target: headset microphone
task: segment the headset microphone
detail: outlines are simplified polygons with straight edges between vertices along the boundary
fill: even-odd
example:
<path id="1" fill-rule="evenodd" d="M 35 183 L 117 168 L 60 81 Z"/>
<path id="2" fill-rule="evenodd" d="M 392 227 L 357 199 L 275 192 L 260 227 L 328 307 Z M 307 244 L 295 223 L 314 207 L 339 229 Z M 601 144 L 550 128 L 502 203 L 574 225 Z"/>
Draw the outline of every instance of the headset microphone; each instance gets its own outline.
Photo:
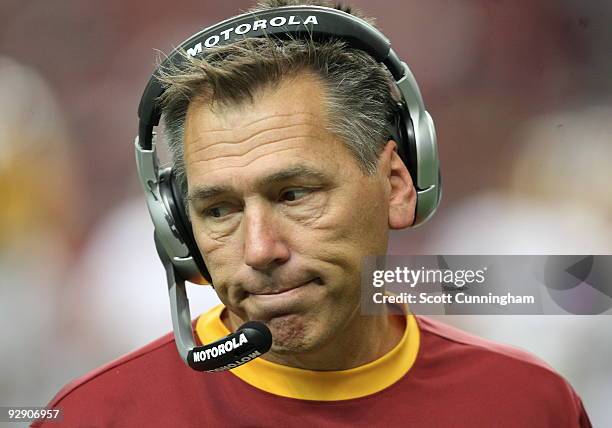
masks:
<path id="1" fill-rule="evenodd" d="M 188 356 L 188 363 L 193 369 L 201 371 L 222 371 L 234 368 L 251 360 L 259 356 L 268 351 L 271 346 L 272 338 L 270 331 L 262 322 L 252 321 L 244 324 L 234 333 L 227 336 L 211 344 L 195 348 L 189 351 Z"/>
<path id="2" fill-rule="evenodd" d="M 262 355 L 268 351 L 272 344 L 272 336 L 269 329 L 261 322 L 251 321 L 244 324 L 235 332 L 208 345 L 196 346 L 191 327 L 191 316 L 185 286 L 185 281 L 179 276 L 159 240 L 156 233 L 154 239 L 159 256 L 166 269 L 168 286 L 171 303 L 172 320 L 177 348 L 182 359 L 194 370 L 214 372 L 227 370 L 237 367 Z"/>

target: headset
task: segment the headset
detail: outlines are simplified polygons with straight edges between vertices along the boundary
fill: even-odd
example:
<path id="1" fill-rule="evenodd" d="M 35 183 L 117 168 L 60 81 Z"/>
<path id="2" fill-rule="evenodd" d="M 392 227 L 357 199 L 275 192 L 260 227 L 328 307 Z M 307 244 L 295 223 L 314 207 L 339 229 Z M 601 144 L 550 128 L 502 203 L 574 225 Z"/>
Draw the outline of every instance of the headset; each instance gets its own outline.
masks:
<path id="1" fill-rule="evenodd" d="M 184 282 L 188 281 L 198 284 L 212 283 L 212 279 L 196 243 L 183 201 L 182 189 L 171 168 L 160 169 L 156 149 L 156 134 L 153 129 L 159 124 L 162 112 L 157 100 L 165 90 L 158 80 L 158 72 L 170 64 L 180 65 L 185 60 L 184 52 L 191 56 L 206 56 L 206 49 L 234 42 L 249 37 L 309 39 L 314 41 L 341 40 L 349 47 L 364 51 L 385 67 L 391 75 L 401 97 L 397 104 L 391 135 L 398 144 L 398 153 L 410 172 L 417 194 L 415 218 L 413 227 L 423 224 L 433 215 L 441 199 L 441 179 L 434 123 L 425 106 L 415 78 L 408 67 L 391 48 L 390 41 L 378 30 L 364 20 L 341 10 L 322 6 L 286 6 L 245 13 L 206 28 L 187 39 L 162 62 L 151 77 L 143 93 L 138 110 L 139 122 L 138 135 L 135 141 L 135 151 L 139 177 L 146 196 L 147 205 L 155 228 L 154 239 L 158 253 L 166 270 L 170 297 L 174 333 L 179 354 L 188 365 L 196 370 L 217 371 L 233 368 L 269 350 L 272 338 L 265 324 L 254 322 L 246 323 L 233 334 L 211 345 L 195 347 L 188 302 Z M 216 356 L 214 350 L 223 351 L 245 340 L 243 345 Z"/>

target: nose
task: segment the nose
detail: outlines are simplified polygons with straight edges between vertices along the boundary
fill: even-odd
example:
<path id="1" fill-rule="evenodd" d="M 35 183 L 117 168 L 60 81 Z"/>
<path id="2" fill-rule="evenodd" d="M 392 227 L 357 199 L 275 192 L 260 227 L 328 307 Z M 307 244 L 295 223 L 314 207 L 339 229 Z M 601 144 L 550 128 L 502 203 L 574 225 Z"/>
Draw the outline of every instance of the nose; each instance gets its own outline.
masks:
<path id="1" fill-rule="evenodd" d="M 245 211 L 244 244 L 244 255 L 246 264 L 257 270 L 267 270 L 276 265 L 281 264 L 288 260 L 290 255 L 290 251 L 288 245 L 283 241 L 279 223 L 275 218 L 274 214 L 263 207 L 251 207 Z"/>

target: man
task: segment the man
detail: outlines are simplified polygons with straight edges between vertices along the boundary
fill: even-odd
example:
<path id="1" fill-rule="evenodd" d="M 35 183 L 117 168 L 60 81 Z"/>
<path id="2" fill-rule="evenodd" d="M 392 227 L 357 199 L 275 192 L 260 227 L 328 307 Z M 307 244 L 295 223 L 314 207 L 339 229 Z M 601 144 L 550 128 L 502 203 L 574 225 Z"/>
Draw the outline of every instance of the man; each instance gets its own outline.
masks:
<path id="1" fill-rule="evenodd" d="M 66 426 L 570 426 L 591 426 L 581 402 L 567 382 L 538 360 L 522 352 L 468 335 L 427 318 L 414 316 L 363 316 L 360 309 L 360 276 L 363 257 L 386 254 L 389 230 L 406 228 L 414 222 L 418 194 L 409 170 L 397 151 L 398 143 L 387 133 L 396 103 L 385 70 L 370 56 L 339 41 L 248 39 L 210 49 L 205 58 L 189 58 L 185 67 L 169 67 L 161 78 L 166 88 L 161 100 L 177 178 L 183 185 L 193 235 L 222 305 L 198 317 L 195 326 L 198 341 L 206 344 L 229 334 L 247 321 L 263 321 L 274 339 L 270 352 L 234 370 L 217 373 L 199 373 L 186 366 L 177 355 L 173 338 L 169 335 L 68 385 L 50 404 L 62 410 Z"/>

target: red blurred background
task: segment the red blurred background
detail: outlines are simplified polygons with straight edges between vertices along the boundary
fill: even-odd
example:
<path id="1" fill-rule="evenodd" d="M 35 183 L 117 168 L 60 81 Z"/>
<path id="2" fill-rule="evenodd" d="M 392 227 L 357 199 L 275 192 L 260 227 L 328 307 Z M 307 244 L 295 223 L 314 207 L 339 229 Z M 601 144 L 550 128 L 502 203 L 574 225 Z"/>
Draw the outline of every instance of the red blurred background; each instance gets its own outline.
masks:
<path id="1" fill-rule="evenodd" d="M 139 98 L 161 50 L 166 53 L 196 31 L 253 5 L 245 1 L 186 0 L 179 4 L 159 1 L 0 1 L 0 173 L 0 312 L 2 316 L 0 344 L 0 405 L 44 405 L 65 382 L 164 333 L 171 328 L 163 271 L 154 251 L 151 226 L 135 173 L 133 150 Z M 612 54 L 612 3 L 603 0 L 514 2 L 507 0 L 355 1 L 351 3 L 371 15 L 415 74 L 437 128 L 444 186 L 443 201 L 435 217 L 422 228 L 391 233 L 390 253 L 551 254 L 612 254 Z M 606 399 L 612 392 L 610 320 L 608 316 L 473 317 L 444 319 L 479 334 L 526 348 L 545 359 L 570 380 L 583 398 L 595 426 L 612 426 Z M 194 315 L 217 301 L 210 289 L 190 287 Z M 35 363 L 32 355 L 41 355 L 45 364 Z"/>

